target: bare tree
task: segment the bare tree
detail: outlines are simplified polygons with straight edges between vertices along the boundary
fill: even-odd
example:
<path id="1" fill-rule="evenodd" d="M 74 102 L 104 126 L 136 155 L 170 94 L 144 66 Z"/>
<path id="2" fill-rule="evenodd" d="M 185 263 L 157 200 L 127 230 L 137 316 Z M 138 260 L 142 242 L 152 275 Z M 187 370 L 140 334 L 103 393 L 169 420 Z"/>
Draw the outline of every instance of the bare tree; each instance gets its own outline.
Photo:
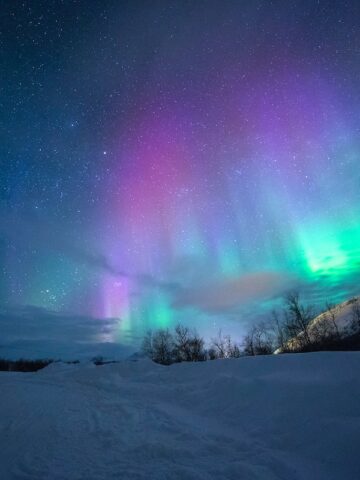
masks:
<path id="1" fill-rule="evenodd" d="M 190 361 L 202 361 L 206 360 L 206 352 L 204 348 L 204 341 L 195 331 L 192 337 L 190 337 L 189 345 Z"/>
<path id="2" fill-rule="evenodd" d="M 286 351 L 287 342 L 288 338 L 287 337 L 285 328 L 284 323 L 281 319 L 277 311 L 273 310 L 272 313 L 272 317 L 270 323 L 270 329 L 273 333 L 273 343 L 274 351 L 278 349 L 282 351 Z"/>
<path id="3" fill-rule="evenodd" d="M 255 336 L 256 328 L 254 325 L 249 331 L 247 335 L 244 338 L 244 343 L 243 341 L 244 349 L 244 354 L 247 356 L 254 356 L 255 354 Z"/>
<path id="4" fill-rule="evenodd" d="M 313 309 L 311 306 L 305 307 L 300 303 L 299 294 L 298 292 L 290 292 L 285 298 L 285 325 L 289 338 L 293 339 L 300 344 L 301 347 L 307 347 L 312 344 L 309 330 L 309 324 L 314 316 Z"/>
<path id="5" fill-rule="evenodd" d="M 175 327 L 174 340 L 174 347 L 176 360 L 180 362 L 183 361 L 190 361 L 191 354 L 190 351 L 190 332 L 188 328 L 179 324 Z"/>
<path id="6" fill-rule="evenodd" d="M 155 332 L 148 332 L 145 336 L 143 341 L 142 350 L 145 354 L 155 362 L 165 365 L 170 365 L 173 361 L 173 355 L 174 347 L 173 338 L 171 334 L 168 330 L 158 330 Z"/>
<path id="7" fill-rule="evenodd" d="M 210 359 L 217 358 L 221 359 L 224 358 L 236 358 L 240 357 L 241 353 L 240 348 L 235 342 L 233 342 L 230 335 L 223 336 L 221 330 L 219 330 L 217 337 L 213 338 L 212 339 L 210 348 L 208 352 Z"/>
<path id="8" fill-rule="evenodd" d="M 273 353 L 274 347 L 271 331 L 271 325 L 264 322 L 260 322 L 260 323 L 253 325 L 244 339 L 244 353 L 251 356 L 258 355 L 265 355 Z"/>
<path id="9" fill-rule="evenodd" d="M 275 350 L 274 345 L 274 340 L 273 335 L 271 329 L 271 323 L 262 321 L 258 324 L 257 329 L 256 339 L 257 343 L 256 342 L 257 355 L 266 355 L 271 354 Z"/>
<path id="10" fill-rule="evenodd" d="M 226 342 L 227 358 L 238 358 L 241 356 L 241 352 L 240 347 L 236 343 L 232 341 L 230 335 L 229 335 L 224 338 L 226 338 Z"/>
<path id="11" fill-rule="evenodd" d="M 175 361 L 181 362 L 184 361 L 202 361 L 206 359 L 206 353 L 204 347 L 204 340 L 200 337 L 196 331 L 190 331 L 190 329 L 179 324 L 175 327 L 174 340 L 174 355 Z"/>
<path id="12" fill-rule="evenodd" d="M 211 346 L 210 348 L 215 352 L 216 358 L 223 359 L 221 358 L 226 358 L 226 339 L 222 336 L 222 332 L 223 331 L 219 330 L 217 337 L 212 338 L 211 341 Z"/>

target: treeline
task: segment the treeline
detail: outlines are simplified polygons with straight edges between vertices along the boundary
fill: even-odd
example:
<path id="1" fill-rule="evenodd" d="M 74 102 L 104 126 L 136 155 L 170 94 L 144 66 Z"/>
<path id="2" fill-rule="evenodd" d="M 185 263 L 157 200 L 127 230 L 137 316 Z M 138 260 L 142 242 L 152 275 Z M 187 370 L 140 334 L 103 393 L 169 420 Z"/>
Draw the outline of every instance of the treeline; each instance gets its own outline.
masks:
<path id="1" fill-rule="evenodd" d="M 51 363 L 53 363 L 53 360 L 47 359 L 39 359 L 35 360 L 23 359 L 16 360 L 0 359 L 0 371 L 9 371 L 28 372 L 32 372 L 37 371 L 47 366 Z"/>
<path id="2" fill-rule="evenodd" d="M 205 342 L 203 338 L 199 336 L 197 332 L 182 325 L 177 325 L 172 333 L 167 329 L 161 329 L 154 332 L 149 331 L 144 338 L 142 348 L 143 353 L 155 362 L 165 365 L 182 362 L 197 362 L 222 358 L 241 357 L 241 352 L 239 345 L 233 342 L 230 336 L 224 336 L 219 332 L 218 337 L 213 339 L 209 348 L 205 348 Z"/>
<path id="3" fill-rule="evenodd" d="M 28 359 L 10 360 L 8 359 L 0 358 L 0 371 L 15 372 L 35 372 L 42 369 L 51 364 L 54 363 L 76 364 L 80 363 L 79 360 L 63 361 L 59 360 L 47 359 L 34 359 L 36 360 Z M 97 364 L 94 360 L 93 363 Z M 103 363 L 109 363 L 104 361 Z"/>
<path id="4" fill-rule="evenodd" d="M 271 317 L 268 321 L 262 321 L 251 326 L 241 343 L 234 342 L 229 335 L 222 335 L 221 330 L 216 338 L 211 339 L 210 345 L 206 347 L 205 340 L 195 331 L 179 324 L 173 331 L 162 329 L 147 333 L 143 341 L 142 349 L 143 353 L 157 363 L 168 365 L 180 362 L 194 362 L 226 358 L 236 358 L 244 356 L 266 355 L 276 353 L 292 353 L 325 350 L 355 350 L 360 349 L 360 306 L 359 299 L 352 299 L 348 303 L 351 307 L 351 320 L 347 328 L 340 329 L 336 321 L 336 307 L 328 304 L 322 314 L 317 317 L 313 307 L 302 304 L 298 292 L 291 292 L 284 299 L 284 304 L 281 311 L 273 311 Z"/>

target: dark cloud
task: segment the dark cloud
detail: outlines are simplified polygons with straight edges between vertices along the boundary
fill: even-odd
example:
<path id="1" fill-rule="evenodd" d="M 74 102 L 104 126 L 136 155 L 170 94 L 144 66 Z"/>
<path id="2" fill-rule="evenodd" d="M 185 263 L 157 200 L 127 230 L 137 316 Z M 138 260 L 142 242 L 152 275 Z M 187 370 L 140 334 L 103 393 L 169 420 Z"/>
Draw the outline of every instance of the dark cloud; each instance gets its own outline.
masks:
<path id="1" fill-rule="evenodd" d="M 132 353 L 135 347 L 131 348 L 113 341 L 114 335 L 119 325 L 120 320 L 111 318 L 101 319 L 85 316 L 67 314 L 50 311 L 42 308 L 30 306 L 22 307 L 0 307 L 0 329 L 1 333 L 0 350 L 0 357 L 11 358 L 27 357 L 32 358 L 48 357 L 58 359 L 88 359 L 100 354 L 114 358 L 122 358 Z M 129 343 L 136 344 L 136 339 L 126 338 Z"/>

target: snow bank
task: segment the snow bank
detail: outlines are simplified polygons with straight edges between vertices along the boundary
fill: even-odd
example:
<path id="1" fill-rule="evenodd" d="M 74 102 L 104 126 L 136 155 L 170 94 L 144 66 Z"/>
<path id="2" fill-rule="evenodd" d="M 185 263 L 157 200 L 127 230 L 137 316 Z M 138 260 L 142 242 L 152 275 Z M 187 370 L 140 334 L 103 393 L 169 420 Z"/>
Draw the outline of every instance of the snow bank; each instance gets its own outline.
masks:
<path id="1" fill-rule="evenodd" d="M 68 365 L 54 364 L 36 373 L 0 373 L 0 426 L 1 430 L 0 475 L 1 480 L 24 479 L 42 480 L 155 479 L 174 479 L 309 480 L 360 479 L 359 441 L 360 423 L 360 352 L 334 352 L 234 359 L 192 364 L 180 364 L 165 368 L 147 361 L 125 362 L 97 367 L 93 365 Z"/>

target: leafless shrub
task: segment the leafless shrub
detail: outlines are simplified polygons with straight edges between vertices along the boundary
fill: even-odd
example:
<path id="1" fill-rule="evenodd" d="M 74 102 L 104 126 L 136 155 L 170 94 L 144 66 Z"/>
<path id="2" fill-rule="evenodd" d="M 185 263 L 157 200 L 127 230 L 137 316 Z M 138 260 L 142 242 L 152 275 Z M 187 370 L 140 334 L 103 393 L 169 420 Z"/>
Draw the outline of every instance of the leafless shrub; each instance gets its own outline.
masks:
<path id="1" fill-rule="evenodd" d="M 271 354 L 274 350 L 274 346 L 271 331 L 271 324 L 268 325 L 264 322 L 260 322 L 260 323 L 253 325 L 244 339 L 244 354 L 250 356 Z"/>
<path id="2" fill-rule="evenodd" d="M 216 349 L 215 348 L 211 346 L 207 351 L 207 356 L 209 360 L 214 360 L 218 358 Z"/>
<path id="3" fill-rule="evenodd" d="M 172 334 L 167 330 L 158 330 L 154 332 L 149 331 L 144 337 L 142 347 L 142 351 L 150 358 L 155 362 L 165 365 L 170 365 L 173 361 L 174 344 Z"/>
<path id="4" fill-rule="evenodd" d="M 223 336 L 221 330 L 219 330 L 217 337 L 212 338 L 211 343 L 210 350 L 209 348 L 208 354 L 211 359 L 217 358 L 221 359 L 226 358 L 236 358 L 240 357 L 241 353 L 239 346 L 234 342 L 232 340 L 230 335 Z"/>
<path id="5" fill-rule="evenodd" d="M 206 360 L 207 357 L 206 352 L 204 348 L 204 340 L 195 332 L 191 338 L 190 336 L 189 347 L 189 361 L 197 362 L 198 361 L 202 361 Z"/>
<path id="6" fill-rule="evenodd" d="M 190 332 L 188 328 L 178 324 L 175 329 L 174 338 L 174 350 L 176 361 L 180 362 L 183 361 L 190 361 Z"/>
<path id="7" fill-rule="evenodd" d="M 211 347 L 210 347 L 215 353 L 216 358 L 223 359 L 221 358 L 226 358 L 226 340 L 223 336 L 221 330 L 219 330 L 217 337 L 212 338 L 211 343 Z"/>
<path id="8" fill-rule="evenodd" d="M 314 312 L 311 306 L 306 307 L 300 303 L 299 292 L 291 292 L 285 297 L 284 326 L 288 338 L 296 340 L 296 344 L 299 344 L 300 349 L 307 348 L 312 344 L 309 328 L 309 323 L 314 317 Z"/>
<path id="9" fill-rule="evenodd" d="M 198 335 L 196 331 L 192 331 L 188 328 L 179 324 L 175 327 L 174 338 L 174 357 L 175 361 L 179 362 L 186 361 L 202 361 L 206 359 L 206 352 L 204 348 L 204 340 Z"/>
<path id="10" fill-rule="evenodd" d="M 204 347 L 204 340 L 198 335 L 196 331 L 191 331 L 185 326 L 177 325 L 173 334 L 167 330 L 158 330 L 154 332 L 149 331 L 143 339 L 142 348 L 143 353 L 157 363 L 168 365 L 177 362 L 189 361 L 193 362 L 206 360 L 207 353 Z"/>

